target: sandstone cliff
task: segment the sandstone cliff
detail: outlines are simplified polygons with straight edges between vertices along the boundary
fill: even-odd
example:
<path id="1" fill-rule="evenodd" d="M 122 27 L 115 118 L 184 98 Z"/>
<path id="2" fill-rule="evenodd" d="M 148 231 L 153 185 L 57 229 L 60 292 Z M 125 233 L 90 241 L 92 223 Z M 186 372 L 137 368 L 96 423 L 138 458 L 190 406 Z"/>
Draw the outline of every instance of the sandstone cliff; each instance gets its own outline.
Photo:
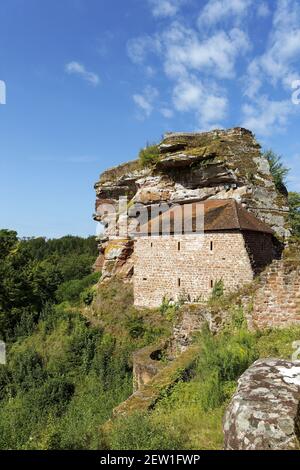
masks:
<path id="1" fill-rule="evenodd" d="M 146 206 L 163 203 L 180 204 L 188 202 L 196 202 L 208 199 L 219 199 L 234 198 L 259 218 L 269 224 L 280 238 L 288 236 L 287 214 L 288 216 L 287 195 L 277 192 L 270 172 L 269 163 L 262 155 L 260 146 L 251 132 L 241 127 L 227 130 L 218 130 L 202 133 L 167 133 L 159 146 L 159 155 L 154 164 L 144 167 L 138 159 L 105 171 L 95 185 L 97 199 L 94 219 L 104 224 L 104 230 L 100 240 L 100 255 L 97 261 L 97 267 L 103 271 L 102 279 L 108 279 L 112 276 L 117 275 L 124 279 L 130 279 L 133 268 L 132 256 L 134 243 L 129 238 L 112 237 L 106 225 L 110 215 L 96 211 L 103 203 L 109 204 L 118 211 L 119 197 L 126 196 L 129 202 L 126 207 L 130 216 L 134 217 L 136 213 L 132 208 L 139 204 Z"/>

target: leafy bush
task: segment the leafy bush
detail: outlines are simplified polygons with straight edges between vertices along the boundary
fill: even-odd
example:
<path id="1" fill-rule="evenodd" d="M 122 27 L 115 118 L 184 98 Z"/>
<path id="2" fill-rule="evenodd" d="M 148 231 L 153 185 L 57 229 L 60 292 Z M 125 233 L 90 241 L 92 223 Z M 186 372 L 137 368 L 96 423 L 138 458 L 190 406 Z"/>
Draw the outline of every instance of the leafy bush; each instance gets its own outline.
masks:
<path id="1" fill-rule="evenodd" d="M 147 145 L 144 149 L 140 150 L 139 154 L 139 158 L 140 162 L 143 167 L 146 167 L 154 165 L 158 161 L 160 156 L 159 149 L 158 145 Z"/>
<path id="2" fill-rule="evenodd" d="M 64 412 L 68 404 L 72 398 L 75 390 L 74 384 L 61 377 L 54 377 L 56 378 L 51 378 L 45 382 L 41 388 L 40 387 L 35 397 L 36 405 L 41 411 L 45 413 L 51 410 L 52 414 L 57 416 L 61 416 Z"/>
<path id="3" fill-rule="evenodd" d="M 116 424 L 112 429 L 109 440 L 109 445 L 111 449 L 118 450 L 147 450 L 151 449 L 160 450 L 171 450 L 180 449 L 182 444 L 182 439 L 179 433 L 174 430 L 172 433 L 168 432 L 163 424 L 153 423 L 147 414 L 136 413 L 128 417 L 119 418 Z"/>
<path id="4" fill-rule="evenodd" d="M 80 298 L 83 303 L 88 306 L 89 305 L 92 303 L 94 296 L 94 292 L 93 290 L 89 288 L 90 289 L 86 289 L 80 294 Z"/>
<path id="5" fill-rule="evenodd" d="M 173 322 L 176 318 L 177 313 L 180 306 L 179 302 L 174 302 L 170 300 L 166 297 L 163 297 L 162 303 L 160 307 L 160 312 L 168 321 Z"/>
<path id="6" fill-rule="evenodd" d="M 81 295 L 86 288 L 91 286 L 97 283 L 99 279 L 100 275 L 99 273 L 92 273 L 80 280 L 78 279 L 67 281 L 59 286 L 56 292 L 56 297 L 59 302 L 63 302 L 66 301 L 71 302 L 75 302 L 79 300 Z"/>
<path id="7" fill-rule="evenodd" d="M 13 360 L 10 364 L 10 368 L 13 372 L 12 376 L 13 380 L 13 385 L 16 393 L 17 390 L 28 391 L 30 388 L 35 387 L 42 383 L 45 378 L 46 373 L 43 366 L 43 360 L 40 354 L 36 350 L 32 348 L 27 348 L 29 349 L 22 350 L 13 356 Z"/>
<path id="8" fill-rule="evenodd" d="M 212 292 L 211 297 L 213 300 L 217 299 L 223 296 L 224 292 L 224 283 L 222 279 L 219 280 L 214 283 L 214 284 Z"/>
<path id="9" fill-rule="evenodd" d="M 144 335 L 145 331 L 145 329 L 144 320 L 142 316 L 134 315 L 132 316 L 128 316 L 126 321 L 126 325 L 128 329 L 129 333 L 132 338 L 138 338 Z"/>
<path id="10" fill-rule="evenodd" d="M 258 353 L 255 347 L 255 340 L 254 335 L 245 330 L 240 330 L 233 335 L 229 333 L 224 333 L 215 338 L 209 331 L 205 331 L 200 335 L 201 349 L 201 353 L 197 362 L 196 375 L 202 385 L 200 391 L 201 396 L 200 401 L 204 410 L 212 409 L 222 404 L 228 397 L 228 390 L 234 389 L 235 383 L 238 378 L 258 357 Z"/>
<path id="11" fill-rule="evenodd" d="M 289 210 L 290 208 L 289 218 L 292 230 L 293 235 L 299 238 L 300 238 L 300 193 L 294 192 L 290 192 L 289 195 Z"/>

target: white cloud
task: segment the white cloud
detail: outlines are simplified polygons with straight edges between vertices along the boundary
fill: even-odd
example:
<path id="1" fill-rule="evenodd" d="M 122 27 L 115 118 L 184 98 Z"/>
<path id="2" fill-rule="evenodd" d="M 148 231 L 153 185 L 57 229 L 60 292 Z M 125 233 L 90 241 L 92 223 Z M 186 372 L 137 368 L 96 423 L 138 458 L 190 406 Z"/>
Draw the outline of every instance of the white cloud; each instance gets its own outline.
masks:
<path id="1" fill-rule="evenodd" d="M 132 98 L 134 102 L 137 106 L 140 112 L 139 117 L 142 118 L 148 117 L 152 114 L 154 107 L 153 105 L 159 94 L 157 89 L 153 87 L 149 86 L 147 86 L 143 92 L 143 93 L 138 94 L 134 94 Z"/>
<path id="2" fill-rule="evenodd" d="M 199 32 L 194 29 L 187 27 L 175 20 L 171 25 L 160 33 L 153 36 L 145 36 L 129 40 L 127 47 L 128 57 L 136 64 L 143 64 L 150 53 L 155 54 L 162 60 L 166 74 L 170 77 L 174 77 L 185 74 L 189 70 L 206 71 L 222 78 L 229 78 L 233 76 L 235 72 L 235 64 L 239 55 L 244 55 L 250 48 L 250 43 L 248 37 L 245 32 L 237 28 L 233 28 L 229 32 L 219 31 L 212 35 L 208 38 L 202 39 Z"/>
<path id="3" fill-rule="evenodd" d="M 153 36 L 148 36 L 146 35 L 141 37 L 130 39 L 127 43 L 127 53 L 132 62 L 136 64 L 142 64 L 146 58 L 149 53 L 160 53 L 161 47 L 160 40 L 157 35 Z"/>
<path id="4" fill-rule="evenodd" d="M 172 82 L 172 99 L 174 108 L 178 111 L 185 112 L 193 112 L 199 125 L 205 128 L 209 128 L 216 122 L 222 121 L 226 117 L 228 106 L 228 101 L 222 90 L 218 88 L 214 82 L 213 77 L 217 79 L 230 79 L 235 77 L 237 60 L 251 48 L 248 36 L 238 28 L 233 28 L 228 31 L 217 31 L 208 37 L 203 37 L 199 31 L 189 27 L 178 21 L 173 21 L 169 26 L 153 36 L 146 36 L 130 40 L 127 46 L 128 54 L 133 63 L 145 66 L 149 54 L 156 54 L 162 66 L 166 76 Z M 133 99 L 142 112 L 144 117 L 150 116 L 153 110 L 155 100 L 151 99 L 145 94 L 134 94 Z M 208 84 L 203 85 L 205 77 L 209 78 Z M 160 105 L 158 110 L 166 115 L 162 110 L 164 106 Z"/>
<path id="5" fill-rule="evenodd" d="M 213 75 L 222 78 L 230 78 L 234 76 L 236 59 L 240 54 L 243 55 L 250 47 L 249 41 L 245 33 L 237 28 L 233 28 L 227 33 L 223 31 L 218 32 L 206 39 L 202 40 L 195 30 L 187 28 L 175 21 L 164 33 L 161 40 L 164 50 L 164 65 L 167 75 L 171 77 L 185 74 L 187 70 L 195 71 L 208 72 Z"/>
<path id="6" fill-rule="evenodd" d="M 268 136 L 274 132 L 283 131 L 286 127 L 289 117 L 295 112 L 295 108 L 292 104 L 290 100 L 280 100 L 282 101 L 271 100 L 266 96 L 260 96 L 257 100 L 250 104 L 245 104 L 243 107 L 244 119 L 243 126 L 252 130 L 260 135 Z"/>
<path id="7" fill-rule="evenodd" d="M 257 8 L 257 14 L 258 16 L 263 18 L 269 16 L 271 13 L 269 6 L 266 2 L 260 2 Z"/>
<path id="8" fill-rule="evenodd" d="M 273 27 L 268 42 L 266 50 L 262 55 L 253 59 L 248 68 L 248 79 L 246 95 L 253 98 L 259 91 L 264 82 L 268 82 L 275 86 L 280 83 L 287 89 L 291 89 L 292 80 L 298 79 L 297 66 L 300 56 L 300 6 L 298 2 L 294 0 L 278 0 L 277 6 L 273 20 Z"/>
<path id="9" fill-rule="evenodd" d="M 253 0 L 209 0 L 203 9 L 198 19 L 198 24 L 200 28 L 207 26 L 212 26 L 227 19 L 231 17 L 232 19 L 237 20 L 247 15 L 249 7 L 252 6 Z"/>
<path id="10" fill-rule="evenodd" d="M 151 8 L 152 13 L 154 17 L 171 17 L 176 15 L 182 5 L 185 1 L 186 0 L 148 0 L 148 2 Z"/>
<path id="11" fill-rule="evenodd" d="M 210 87 L 205 87 L 202 82 L 194 77 L 187 77 L 178 82 L 173 91 L 173 101 L 175 109 L 183 112 L 194 111 L 200 127 L 204 129 L 209 129 L 216 126 L 215 121 L 223 120 L 226 117 L 228 105 L 228 101 L 226 97 L 222 95 L 216 86 Z"/>
<path id="12" fill-rule="evenodd" d="M 85 66 L 75 61 L 74 61 L 67 63 L 65 66 L 65 71 L 69 74 L 74 74 L 79 76 L 90 83 L 91 84 L 95 86 L 99 85 L 100 81 L 100 79 L 98 75 L 92 72 L 86 70 Z"/>
<path id="13" fill-rule="evenodd" d="M 168 119 L 172 118 L 174 114 L 172 110 L 172 109 L 164 107 L 160 109 L 160 113 L 166 118 Z"/>

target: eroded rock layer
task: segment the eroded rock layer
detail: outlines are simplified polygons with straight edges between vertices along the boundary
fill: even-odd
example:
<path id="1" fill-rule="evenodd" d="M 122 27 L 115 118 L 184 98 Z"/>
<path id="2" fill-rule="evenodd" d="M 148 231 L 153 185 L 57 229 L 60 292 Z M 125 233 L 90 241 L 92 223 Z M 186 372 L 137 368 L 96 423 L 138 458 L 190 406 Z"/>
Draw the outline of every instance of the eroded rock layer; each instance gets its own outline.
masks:
<path id="1" fill-rule="evenodd" d="M 97 199 L 95 219 L 104 224 L 104 232 L 100 242 L 100 259 L 97 264 L 102 266 L 103 280 L 115 275 L 128 279 L 132 270 L 132 263 L 131 259 L 132 249 L 131 243 L 122 242 L 120 247 L 115 250 L 116 234 L 110 233 L 110 221 L 112 217 L 121 217 L 125 209 L 129 209 L 129 217 L 133 217 L 137 214 L 132 208 L 140 205 L 149 207 L 160 203 L 177 204 L 202 201 L 209 199 L 221 199 L 234 198 L 259 218 L 269 224 L 280 238 L 288 235 L 287 215 L 288 211 L 286 196 L 276 190 L 270 171 L 269 163 L 262 155 L 260 146 L 251 132 L 241 127 L 227 130 L 219 130 L 203 133 L 167 133 L 159 146 L 159 157 L 150 167 L 144 167 L 136 160 L 105 171 L 95 185 Z M 127 204 L 120 211 L 119 200 L 126 195 Z M 106 211 L 101 210 L 105 203 Z"/>

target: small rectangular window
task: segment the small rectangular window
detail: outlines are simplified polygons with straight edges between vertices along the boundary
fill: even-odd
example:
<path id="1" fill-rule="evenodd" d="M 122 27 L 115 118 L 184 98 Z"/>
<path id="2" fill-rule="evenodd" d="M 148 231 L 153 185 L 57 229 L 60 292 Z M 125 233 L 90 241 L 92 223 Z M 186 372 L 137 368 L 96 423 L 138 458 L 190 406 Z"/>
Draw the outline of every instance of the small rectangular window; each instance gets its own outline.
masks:
<path id="1" fill-rule="evenodd" d="M 210 282 L 210 287 L 213 288 L 214 287 L 214 283 L 212 279 Z"/>
<path id="2" fill-rule="evenodd" d="M 182 279 L 178 278 L 178 287 L 182 286 L 181 285 L 181 280 Z"/>
<path id="3" fill-rule="evenodd" d="M 213 241 L 210 241 L 210 251 L 213 251 Z"/>
<path id="4" fill-rule="evenodd" d="M 147 281 L 147 277 L 146 279 L 144 276 L 143 281 Z"/>
<path id="5" fill-rule="evenodd" d="M 152 249 L 153 245 L 153 243 L 152 241 L 150 246 L 151 246 Z"/>
<path id="6" fill-rule="evenodd" d="M 181 249 L 181 244 L 182 243 L 178 242 L 178 251 L 182 250 Z"/>

